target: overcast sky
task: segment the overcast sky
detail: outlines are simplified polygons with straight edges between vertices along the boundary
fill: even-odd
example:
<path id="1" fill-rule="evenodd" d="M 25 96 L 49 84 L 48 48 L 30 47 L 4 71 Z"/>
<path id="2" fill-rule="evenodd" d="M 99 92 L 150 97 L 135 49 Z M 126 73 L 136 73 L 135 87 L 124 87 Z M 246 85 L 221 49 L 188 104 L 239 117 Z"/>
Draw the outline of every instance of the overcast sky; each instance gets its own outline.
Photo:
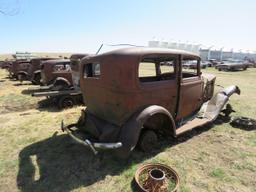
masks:
<path id="1" fill-rule="evenodd" d="M 12 53 L 16 51 L 51 52 L 89 52 L 94 53 L 102 43 L 109 43 L 113 44 L 122 43 L 127 43 L 141 45 L 147 45 L 148 41 L 154 38 L 158 40 L 187 42 L 201 44 L 208 46 L 215 45 L 215 48 L 225 47 L 225 49 L 235 49 L 252 50 L 256 51 L 256 0 L 122 0 L 40 0 L 0 0 L 0 9 L 10 14 L 8 15 L 0 14 L 0 53 Z"/>

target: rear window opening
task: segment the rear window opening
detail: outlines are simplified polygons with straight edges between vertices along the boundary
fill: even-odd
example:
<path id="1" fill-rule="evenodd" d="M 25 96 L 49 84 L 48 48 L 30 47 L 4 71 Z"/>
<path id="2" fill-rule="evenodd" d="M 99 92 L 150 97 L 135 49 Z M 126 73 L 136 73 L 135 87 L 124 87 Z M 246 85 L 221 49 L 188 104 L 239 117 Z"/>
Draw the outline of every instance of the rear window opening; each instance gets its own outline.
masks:
<path id="1" fill-rule="evenodd" d="M 101 73 L 100 66 L 100 64 L 98 63 L 88 63 L 90 64 L 86 64 L 84 68 L 84 78 L 92 77 L 99 78 Z"/>
<path id="2" fill-rule="evenodd" d="M 154 58 L 145 58 L 139 63 L 139 67 L 138 74 L 140 82 L 151 82 L 158 81 L 175 79 L 175 66 L 176 58 L 165 58 L 158 57 Z"/>

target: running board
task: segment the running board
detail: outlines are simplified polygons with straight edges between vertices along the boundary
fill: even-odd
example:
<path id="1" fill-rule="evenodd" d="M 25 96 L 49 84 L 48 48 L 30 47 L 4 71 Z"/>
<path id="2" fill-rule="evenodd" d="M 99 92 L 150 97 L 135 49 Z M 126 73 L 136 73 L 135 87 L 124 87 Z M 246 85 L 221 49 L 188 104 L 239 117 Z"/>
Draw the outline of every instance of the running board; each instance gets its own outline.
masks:
<path id="1" fill-rule="evenodd" d="M 198 114 L 198 117 L 188 121 L 180 127 L 176 129 L 176 136 L 180 135 L 184 133 L 197 127 L 199 127 L 214 121 L 222 111 L 224 106 L 226 105 L 228 101 L 230 96 L 234 93 L 236 93 L 240 95 L 240 89 L 236 86 L 232 85 L 215 94 L 209 101 L 203 104 Z"/>
<path id="2" fill-rule="evenodd" d="M 80 90 L 79 91 L 77 90 L 65 90 L 61 91 L 52 91 L 40 92 L 32 93 L 32 96 L 36 97 L 47 96 L 54 96 L 69 95 L 77 95 L 82 94 Z"/>
<path id="3" fill-rule="evenodd" d="M 187 123 L 180 127 L 176 130 L 176 136 L 178 136 L 184 133 L 193 129 L 194 128 L 202 126 L 210 122 L 205 118 L 199 119 L 201 118 L 196 118 L 192 120 L 187 122 Z"/>
<path id="4" fill-rule="evenodd" d="M 51 86 L 43 86 L 31 87 L 26 90 L 30 91 L 43 91 L 51 89 L 53 86 L 49 85 Z"/>

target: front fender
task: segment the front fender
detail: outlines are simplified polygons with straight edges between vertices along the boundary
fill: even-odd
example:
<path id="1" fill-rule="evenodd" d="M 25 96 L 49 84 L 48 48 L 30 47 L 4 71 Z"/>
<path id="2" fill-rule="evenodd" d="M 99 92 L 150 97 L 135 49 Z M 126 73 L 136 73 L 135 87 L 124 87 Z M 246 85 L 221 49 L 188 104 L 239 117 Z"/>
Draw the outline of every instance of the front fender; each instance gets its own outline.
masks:
<path id="1" fill-rule="evenodd" d="M 28 76 L 28 73 L 25 71 L 20 71 L 16 74 L 19 75 L 23 75 Z"/>
<path id="2" fill-rule="evenodd" d="M 56 84 L 58 82 L 62 82 L 60 81 L 64 82 L 69 86 L 72 84 L 65 78 L 61 77 L 57 77 L 54 82 L 53 84 Z"/>
<path id="3" fill-rule="evenodd" d="M 27 80 L 28 78 L 28 73 L 24 71 L 19 71 L 17 74 L 18 80 L 23 81 L 23 80 Z"/>
<path id="4" fill-rule="evenodd" d="M 40 73 L 41 75 L 41 70 L 37 70 L 33 72 L 34 75 Z"/>
<path id="5" fill-rule="evenodd" d="M 137 112 L 122 126 L 120 135 L 119 140 L 119 141 L 123 144 L 121 148 L 117 150 L 117 155 L 120 157 L 126 158 L 129 154 L 135 147 L 138 141 L 140 134 L 140 133 L 143 128 L 143 124 L 151 117 L 156 114 L 162 114 L 168 117 L 170 124 L 170 130 L 171 134 L 175 135 L 175 130 L 176 128 L 174 120 L 171 114 L 164 108 L 160 106 L 156 105 L 152 105 L 152 106 L 147 107 Z"/>

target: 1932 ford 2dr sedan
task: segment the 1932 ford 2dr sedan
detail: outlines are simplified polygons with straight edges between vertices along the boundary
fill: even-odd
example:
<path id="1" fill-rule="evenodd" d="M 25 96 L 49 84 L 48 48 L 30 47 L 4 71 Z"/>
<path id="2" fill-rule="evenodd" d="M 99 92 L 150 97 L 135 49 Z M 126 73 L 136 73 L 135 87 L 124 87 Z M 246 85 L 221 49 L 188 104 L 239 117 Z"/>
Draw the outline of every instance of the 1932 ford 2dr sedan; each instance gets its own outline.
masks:
<path id="1" fill-rule="evenodd" d="M 81 61 L 80 80 L 80 84 L 86 106 L 82 113 L 77 123 L 65 126 L 62 121 L 62 130 L 67 132 L 71 137 L 81 144 L 91 148 L 95 154 L 100 149 L 113 149 L 119 157 L 127 157 L 134 148 L 138 146 L 144 151 L 150 151 L 157 142 L 158 135 L 178 137 L 177 136 L 196 127 L 204 125 L 215 120 L 227 102 L 229 97 L 234 93 L 240 94 L 240 89 L 236 86 L 230 86 L 217 93 L 213 96 L 214 90 L 215 76 L 211 75 L 202 75 L 200 71 L 200 57 L 193 53 L 178 50 L 134 47 L 130 48 L 121 49 L 98 55 L 85 57 Z M 184 69 L 181 64 L 188 61 L 197 62 L 197 69 Z M 172 63 L 172 65 L 163 65 L 166 63 Z"/>

